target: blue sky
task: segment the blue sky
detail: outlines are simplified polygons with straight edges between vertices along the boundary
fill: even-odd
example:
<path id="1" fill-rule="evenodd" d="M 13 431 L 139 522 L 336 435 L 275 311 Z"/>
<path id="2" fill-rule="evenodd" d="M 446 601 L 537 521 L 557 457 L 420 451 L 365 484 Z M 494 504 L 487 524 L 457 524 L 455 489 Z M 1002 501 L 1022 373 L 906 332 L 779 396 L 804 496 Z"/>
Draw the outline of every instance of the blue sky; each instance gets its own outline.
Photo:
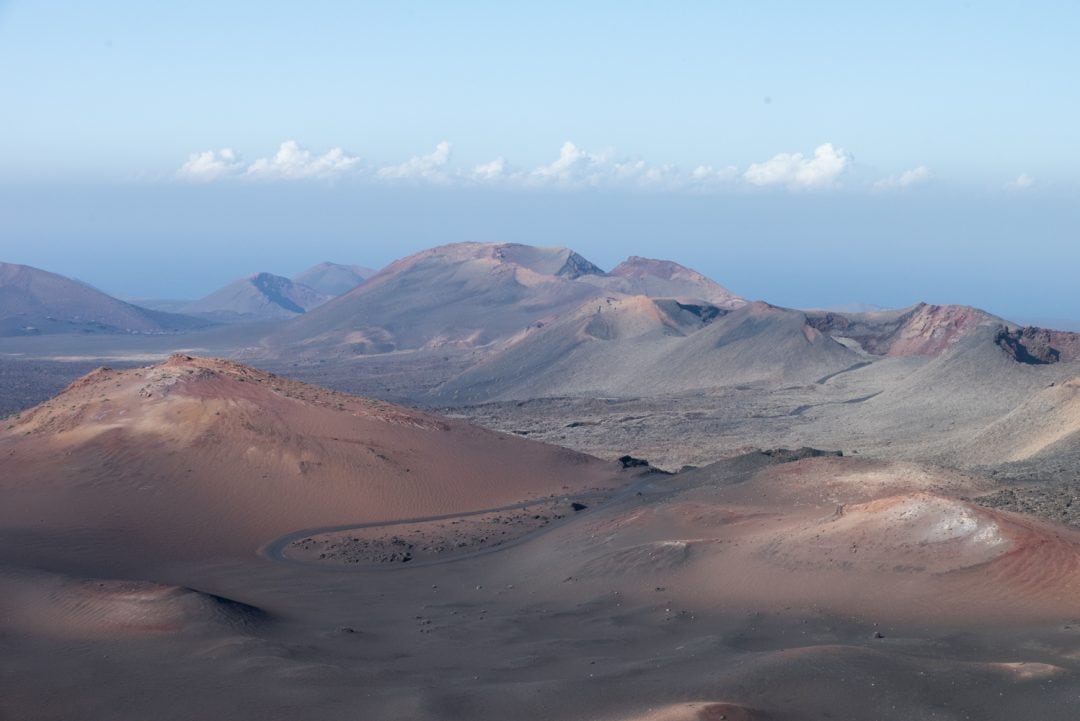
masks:
<path id="1" fill-rule="evenodd" d="M 264 269 L 283 271 L 329 258 L 377 265 L 423 244 L 468 239 L 577 244 L 603 261 L 631 254 L 673 256 L 754 297 L 811 304 L 816 297 L 889 304 L 931 296 L 997 306 L 998 312 L 1080 317 L 1080 291 L 1036 288 L 1037 262 L 1076 265 L 1080 95 L 1075 89 L 1080 3 L 1006 3 L 597 2 L 583 3 L 117 2 L 0 2 L 0 222 L 0 257 L 72 273 L 116 293 L 196 295 L 220 280 L 253 271 L 252 244 Z M 217 265 L 149 283 L 135 259 L 184 249 Z M 892 246 L 903 242 L 937 252 L 932 284 L 887 272 Z M 760 263 L 788 256 L 807 264 L 797 278 L 760 273 Z M 837 273 L 828 256 L 860 259 L 862 266 Z M 754 247 L 734 267 L 728 243 Z M 1007 285 L 987 277 L 1022 267 Z M 443 225 L 418 230 L 423 214 Z M 638 218 L 629 228 L 618 215 Z"/>

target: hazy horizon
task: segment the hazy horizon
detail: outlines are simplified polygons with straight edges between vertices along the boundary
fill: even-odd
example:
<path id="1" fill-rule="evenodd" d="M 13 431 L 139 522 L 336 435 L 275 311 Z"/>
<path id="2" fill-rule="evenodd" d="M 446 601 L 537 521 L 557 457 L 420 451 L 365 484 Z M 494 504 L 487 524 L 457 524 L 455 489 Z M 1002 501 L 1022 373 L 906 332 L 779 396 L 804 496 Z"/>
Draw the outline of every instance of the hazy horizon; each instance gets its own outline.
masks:
<path id="1" fill-rule="evenodd" d="M 742 296 L 793 307 L 823 307 L 859 303 L 898 308 L 920 301 L 974 305 L 1011 319 L 1074 319 L 1080 298 L 1070 262 L 1072 229 L 1080 226 L 1080 210 L 1065 198 L 1024 196 L 995 201 L 973 194 L 909 194 L 904 196 L 736 194 L 724 196 L 620 191 L 488 190 L 435 188 L 381 188 L 341 182 L 335 185 L 172 186 L 156 184 L 10 188 L 0 196 L 0 213 L 9 236 L 21 241 L 4 249 L 2 261 L 22 263 L 76 278 L 112 294 L 135 298 L 197 298 L 242 276 L 263 271 L 289 276 L 325 260 L 379 268 L 396 259 L 431 246 L 460 241 L 509 242 L 570 247 L 607 270 L 630 255 L 669 259 L 698 270 Z"/>
<path id="2" fill-rule="evenodd" d="M 191 3 L 169 8 L 117 0 L 80 8 L 0 1 L 0 153 L 0 258 L 70 275 L 118 296 L 193 298 L 258 270 L 290 275 L 322 260 L 377 266 L 426 247 L 465 240 L 567 245 L 607 269 L 630 254 L 670 259 L 699 270 L 741 295 L 795 307 L 865 304 L 896 307 L 920 301 L 971 304 L 1012 319 L 1080 317 L 1080 291 L 1071 272 L 1080 260 L 1077 165 L 1080 101 L 1068 89 L 1080 6 L 930 3 L 893 8 L 822 5 L 692 3 L 676 8 L 618 3 L 521 7 L 483 2 L 402 6 L 264 3 Z"/>

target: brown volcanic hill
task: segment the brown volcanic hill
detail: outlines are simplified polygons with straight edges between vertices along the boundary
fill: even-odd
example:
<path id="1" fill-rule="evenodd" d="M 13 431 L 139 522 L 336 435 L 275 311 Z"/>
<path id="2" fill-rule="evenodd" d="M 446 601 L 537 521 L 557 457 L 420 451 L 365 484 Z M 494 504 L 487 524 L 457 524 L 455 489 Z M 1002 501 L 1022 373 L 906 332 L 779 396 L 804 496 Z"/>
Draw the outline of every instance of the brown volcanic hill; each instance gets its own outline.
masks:
<path id="1" fill-rule="evenodd" d="M 348 292 L 376 273 L 373 269 L 356 265 L 345 265 L 328 262 L 323 262 L 291 277 L 294 282 L 311 288 L 325 295 L 333 297 Z"/>
<path id="2" fill-rule="evenodd" d="M 268 320 L 295 317 L 323 304 L 332 297 L 286 277 L 265 273 L 258 273 L 226 285 L 201 299 L 182 305 L 180 309 L 185 313 L 201 315 L 224 321 L 255 320 Z"/>
<path id="3" fill-rule="evenodd" d="M 730 310 L 746 305 L 747 301 L 700 273 L 668 260 L 660 260 L 631 256 L 603 276 L 593 276 L 586 279 L 609 290 L 631 295 L 641 295 L 657 298 L 673 298 L 702 300 L 717 307 Z"/>
<path id="4" fill-rule="evenodd" d="M 868 354 L 882 356 L 937 356 L 963 340 L 973 337 L 980 328 L 995 328 L 994 342 L 1016 361 L 1029 364 L 1046 364 L 1080 359 L 1080 333 L 1031 327 L 1021 327 L 976 308 L 958 305 L 934 305 L 920 303 L 906 309 L 860 313 L 847 313 L 823 311 L 807 311 L 809 323 L 819 330 L 843 341 L 854 344 Z"/>
<path id="5" fill-rule="evenodd" d="M 968 499 L 994 491 L 995 484 L 982 478 L 932 466 L 826 456 L 790 461 L 759 452 L 674 476 L 666 493 L 649 501 L 604 509 L 572 526 L 558 529 L 522 551 L 518 568 L 549 583 L 555 573 L 572 578 L 581 597 L 617 589 L 624 605 L 662 593 L 667 606 L 692 614 L 712 608 L 746 608 L 763 614 L 794 609 L 809 609 L 875 620 L 904 618 L 939 623 L 995 620 L 1020 624 L 1035 619 L 1053 619 L 1076 612 L 1074 586 L 1080 582 L 1080 532 L 1015 514 L 980 507 Z"/>
<path id="6" fill-rule="evenodd" d="M 159 333 L 183 331 L 207 326 L 208 322 L 185 316 L 146 309 L 121 301 L 80 282 L 29 266 L 0 262 L 0 337 L 7 336 L 66 333 Z"/>
<path id="7" fill-rule="evenodd" d="M 355 289 L 296 320 L 267 339 L 269 345 L 310 353 L 373 353 L 450 345 L 468 347 L 482 345 L 513 335 L 533 323 L 577 307 L 584 299 L 601 295 L 603 290 L 574 279 L 601 271 L 567 248 L 542 248 L 513 244 L 460 243 L 430 249 L 396 261 Z"/>
<path id="8" fill-rule="evenodd" d="M 586 302 L 573 313 L 527 332 L 435 391 L 440 402 L 470 403 L 497 400 L 586 395 L 631 396 L 682 392 L 747 383 L 809 383 L 858 363 L 860 356 L 807 324 L 805 314 L 757 302 L 732 311 L 675 301 L 634 296 L 616 296 Z"/>
<path id="9" fill-rule="evenodd" d="M 1000 324 L 1005 325 L 1004 321 L 976 308 L 954 305 L 934 305 L 920 303 L 906 309 L 863 313 L 808 312 L 809 322 L 823 332 L 857 342 L 861 349 L 870 354 L 885 356 L 937 355 L 970 333 L 975 327 Z"/>
<path id="10" fill-rule="evenodd" d="M 21 554 L 16 562 L 46 567 L 78 558 L 80 551 L 121 565 L 162 560 L 247 555 L 276 536 L 303 528 L 465 512 L 594 487 L 614 477 L 611 466 L 589 456 L 383 403 L 323 390 L 226 361 L 175 356 L 160 365 L 121 371 L 102 369 L 83 377 L 54 399 L 9 420 L 0 433 L 0 453 L 5 471 L 0 476 L 0 536 L 19 539 L 17 544 L 0 544 L 0 561 L 7 552 Z"/>

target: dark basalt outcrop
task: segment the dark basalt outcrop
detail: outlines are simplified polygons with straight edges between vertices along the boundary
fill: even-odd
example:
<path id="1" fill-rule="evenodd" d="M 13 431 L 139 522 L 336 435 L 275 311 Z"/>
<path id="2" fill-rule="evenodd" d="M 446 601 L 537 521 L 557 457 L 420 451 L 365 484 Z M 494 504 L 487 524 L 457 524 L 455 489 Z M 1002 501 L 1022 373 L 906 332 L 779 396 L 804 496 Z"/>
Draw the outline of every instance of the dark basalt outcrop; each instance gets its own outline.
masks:
<path id="1" fill-rule="evenodd" d="M 1001 327 L 995 337 L 995 342 L 1018 362 L 1035 365 L 1056 363 L 1060 361 L 1070 361 L 1080 359 L 1080 334 L 1046 329 L 1031 326 L 1015 329 Z"/>
<path id="2" fill-rule="evenodd" d="M 600 268 L 582 256 L 575 252 L 571 252 L 562 268 L 555 275 L 562 278 L 575 279 L 585 275 L 604 275 L 604 271 Z"/>

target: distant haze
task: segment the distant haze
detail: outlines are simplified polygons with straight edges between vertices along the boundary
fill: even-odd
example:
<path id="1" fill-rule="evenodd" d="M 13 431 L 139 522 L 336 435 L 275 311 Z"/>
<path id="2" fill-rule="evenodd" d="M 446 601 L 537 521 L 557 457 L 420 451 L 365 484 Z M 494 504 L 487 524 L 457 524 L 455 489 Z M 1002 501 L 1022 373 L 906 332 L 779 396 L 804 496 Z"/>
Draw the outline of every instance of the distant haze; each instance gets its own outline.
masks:
<path id="1" fill-rule="evenodd" d="M 1080 257 L 1080 207 L 1066 196 L 1030 195 L 812 193 L 704 195 L 670 193 L 406 188 L 379 188 L 359 183 L 288 183 L 223 186 L 135 185 L 6 187 L 0 194 L 0 258 L 75 277 L 111 293 L 132 297 L 198 298 L 237 278 L 263 271 L 290 276 L 324 260 L 378 268 L 411 252 L 442 243 L 471 240 L 569 246 L 608 271 L 629 255 L 671 259 L 702 272 L 742 296 L 794 307 L 824 307 L 862 303 L 895 308 L 919 301 L 972 304 L 1007 318 L 1080 318 L 1080 285 L 1074 281 Z"/>
<path id="2" fill-rule="evenodd" d="M 0 257 L 79 278 L 120 296 L 194 299 L 257 271 L 289 277 L 323 261 L 376 267 L 423 248 L 463 240 L 567 245 L 607 270 L 629 255 L 669 258 L 704 273 L 740 295 L 791 306 L 906 306 L 918 301 L 973 304 L 1006 317 L 1080 318 L 1078 167 L 1080 95 L 1074 92 L 1080 3 L 855 3 L 845 2 L 515 3 L 463 0 L 454 3 L 220 2 L 149 3 L 121 0 L 63 4 L 0 0 Z"/>

